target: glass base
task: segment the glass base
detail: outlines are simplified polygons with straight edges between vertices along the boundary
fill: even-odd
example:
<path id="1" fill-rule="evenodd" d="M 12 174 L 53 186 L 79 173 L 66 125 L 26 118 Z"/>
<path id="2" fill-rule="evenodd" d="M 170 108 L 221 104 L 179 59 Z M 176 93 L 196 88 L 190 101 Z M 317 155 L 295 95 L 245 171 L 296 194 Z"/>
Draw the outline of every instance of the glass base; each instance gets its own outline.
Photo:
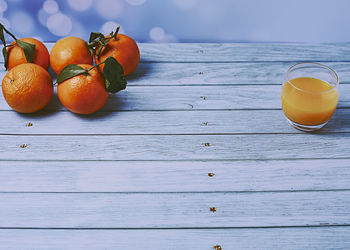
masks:
<path id="1" fill-rule="evenodd" d="M 309 132 L 315 131 L 320 129 L 328 123 L 328 121 L 322 124 L 318 125 L 305 125 L 299 124 L 295 122 L 292 121 L 286 117 L 287 121 L 295 128 L 302 131 Z"/>

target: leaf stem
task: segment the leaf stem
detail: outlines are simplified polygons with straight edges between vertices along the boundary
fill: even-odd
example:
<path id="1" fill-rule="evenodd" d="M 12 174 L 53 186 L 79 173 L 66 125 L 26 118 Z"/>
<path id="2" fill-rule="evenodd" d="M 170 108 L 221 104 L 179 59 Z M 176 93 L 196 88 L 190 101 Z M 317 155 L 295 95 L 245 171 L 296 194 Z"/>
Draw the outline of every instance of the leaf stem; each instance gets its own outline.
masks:
<path id="1" fill-rule="evenodd" d="M 113 37 L 114 41 L 117 41 L 117 35 L 119 31 L 120 27 L 119 25 L 116 29 L 115 34 L 114 32 Z"/>
<path id="2" fill-rule="evenodd" d="M 3 24 L 0 23 L 1 28 L 15 40 L 17 40 L 17 38 L 10 32 L 5 28 Z"/>
<path id="3" fill-rule="evenodd" d="M 86 70 L 88 72 L 94 68 L 98 67 L 100 65 L 105 63 L 107 59 L 97 64 Z"/>

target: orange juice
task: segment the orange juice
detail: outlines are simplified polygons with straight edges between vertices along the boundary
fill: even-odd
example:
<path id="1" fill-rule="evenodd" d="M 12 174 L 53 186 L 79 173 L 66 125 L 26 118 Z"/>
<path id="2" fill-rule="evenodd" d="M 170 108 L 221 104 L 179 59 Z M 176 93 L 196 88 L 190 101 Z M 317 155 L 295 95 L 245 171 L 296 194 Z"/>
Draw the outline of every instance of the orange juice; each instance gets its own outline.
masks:
<path id="1" fill-rule="evenodd" d="M 319 79 L 308 77 L 297 77 L 283 84 L 281 96 L 282 106 L 284 113 L 288 119 L 296 123 L 300 124 L 313 126 L 314 125 L 319 125 L 327 122 L 333 114 L 336 108 L 338 101 L 338 90 L 328 83 Z"/>

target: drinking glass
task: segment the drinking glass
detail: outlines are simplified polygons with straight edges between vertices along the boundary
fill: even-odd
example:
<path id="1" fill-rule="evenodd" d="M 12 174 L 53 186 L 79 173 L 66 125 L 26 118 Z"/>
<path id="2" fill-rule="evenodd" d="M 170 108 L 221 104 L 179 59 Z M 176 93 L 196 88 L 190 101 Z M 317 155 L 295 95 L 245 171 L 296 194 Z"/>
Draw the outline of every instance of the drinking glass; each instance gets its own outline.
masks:
<path id="1" fill-rule="evenodd" d="M 281 97 L 282 107 L 285 117 L 292 126 L 300 130 L 307 131 L 313 131 L 322 128 L 329 120 L 332 116 L 337 106 L 338 100 L 338 89 L 339 83 L 337 73 L 327 66 L 317 63 L 299 63 L 289 68 L 286 75 L 286 81 L 283 83 L 282 88 Z"/>

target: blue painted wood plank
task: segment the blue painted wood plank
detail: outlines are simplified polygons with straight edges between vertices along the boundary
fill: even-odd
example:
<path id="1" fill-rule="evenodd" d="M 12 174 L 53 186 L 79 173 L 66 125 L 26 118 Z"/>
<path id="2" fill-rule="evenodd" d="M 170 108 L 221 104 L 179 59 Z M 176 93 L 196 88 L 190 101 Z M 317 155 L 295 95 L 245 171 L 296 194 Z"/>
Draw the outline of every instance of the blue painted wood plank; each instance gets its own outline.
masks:
<path id="1" fill-rule="evenodd" d="M 239 227 L 303 226 L 350 225 L 350 191 L 329 191 L 325 192 L 309 191 L 307 192 L 284 192 L 222 193 L 0 193 L 1 206 L 0 207 L 0 228 L 128 228 L 198 228 Z"/>
<path id="2" fill-rule="evenodd" d="M 55 161 L 51 162 L 39 161 L 14 161 L 0 162 L 0 192 L 223 192 L 228 191 L 239 192 L 274 191 L 333 190 L 350 189 L 350 160 L 330 160 L 300 160 L 278 161 L 185 161 L 181 162 L 157 161 L 143 161 L 121 162 L 107 161 L 103 162 Z"/>
<path id="3" fill-rule="evenodd" d="M 67 230 L 0 230 L 0 246 L 6 249 L 67 249 L 135 249 L 151 250 L 158 249 L 172 249 L 213 250 L 215 246 L 219 246 L 223 249 L 347 249 L 350 244 L 350 231 L 348 227 L 337 227 L 313 228 L 308 227 L 304 228 L 268 228 L 246 229 L 208 229 L 200 230 L 196 229 L 180 230 Z"/>

